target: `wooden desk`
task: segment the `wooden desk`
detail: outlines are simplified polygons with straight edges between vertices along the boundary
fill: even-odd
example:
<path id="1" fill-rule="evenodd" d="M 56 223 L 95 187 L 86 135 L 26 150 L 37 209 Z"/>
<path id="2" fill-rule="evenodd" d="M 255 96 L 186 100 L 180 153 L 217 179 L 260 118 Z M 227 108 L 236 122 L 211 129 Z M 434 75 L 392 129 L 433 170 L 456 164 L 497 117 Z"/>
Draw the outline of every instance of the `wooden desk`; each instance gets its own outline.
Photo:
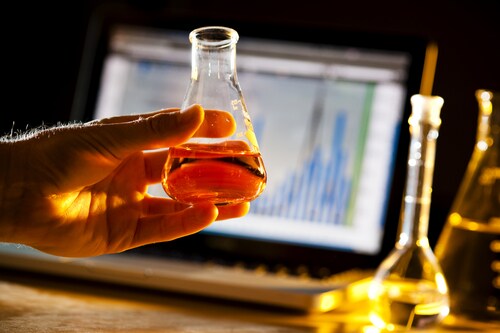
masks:
<path id="1" fill-rule="evenodd" d="M 231 302 L 115 286 L 7 270 L 0 270 L 0 332 L 17 333 L 43 333 L 90 332 L 95 333 L 128 332 L 209 333 L 300 333 L 359 332 L 370 333 L 378 331 L 369 325 L 366 315 L 365 306 L 359 304 L 324 314 L 304 314 Z M 450 318 L 440 327 L 422 332 L 500 332 L 500 325 L 488 324 L 475 324 Z"/>

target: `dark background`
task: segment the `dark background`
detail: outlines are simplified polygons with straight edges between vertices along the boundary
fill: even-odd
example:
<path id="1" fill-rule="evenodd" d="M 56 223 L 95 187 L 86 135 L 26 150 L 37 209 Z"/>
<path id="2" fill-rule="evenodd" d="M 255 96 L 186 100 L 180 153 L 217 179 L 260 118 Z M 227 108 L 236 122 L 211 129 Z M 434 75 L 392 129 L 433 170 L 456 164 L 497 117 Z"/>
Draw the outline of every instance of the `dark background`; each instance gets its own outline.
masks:
<path id="1" fill-rule="evenodd" d="M 320 27 L 357 31 L 429 37 L 438 43 L 439 51 L 433 94 L 443 97 L 445 101 L 436 157 L 429 238 L 434 246 L 464 172 L 474 144 L 478 111 L 474 93 L 479 87 L 500 91 L 500 2 L 495 0 L 375 1 L 326 1 L 310 0 L 301 2 L 224 0 L 203 2 L 191 0 L 155 1 L 68 1 L 59 3 L 47 1 L 30 2 L 20 1 L 3 7 L 2 14 L 4 43 L 1 56 L 6 58 L 2 71 L 3 90 L 0 129 L 2 134 L 21 131 L 45 124 L 50 125 L 69 120 L 86 31 L 93 12 L 100 6 L 112 4 L 132 8 L 142 15 L 151 15 L 182 18 L 202 24 L 228 18 L 248 24 L 271 23 L 286 27 Z"/>

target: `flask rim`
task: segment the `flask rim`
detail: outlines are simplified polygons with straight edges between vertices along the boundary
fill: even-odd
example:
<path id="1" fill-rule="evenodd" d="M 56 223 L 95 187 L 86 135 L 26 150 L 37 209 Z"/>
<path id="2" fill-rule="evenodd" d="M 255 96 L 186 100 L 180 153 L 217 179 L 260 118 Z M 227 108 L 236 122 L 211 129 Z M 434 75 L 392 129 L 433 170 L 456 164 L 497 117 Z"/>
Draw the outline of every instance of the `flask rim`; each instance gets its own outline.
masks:
<path id="1" fill-rule="evenodd" d="M 478 100 L 486 101 L 490 101 L 493 100 L 494 97 L 500 95 L 500 91 L 490 90 L 492 89 L 487 89 L 481 88 L 483 89 L 478 89 L 475 91 L 475 95 Z"/>
<path id="2" fill-rule="evenodd" d="M 191 43 L 200 46 L 210 48 L 223 48 L 237 43 L 239 39 L 239 35 L 236 30 L 228 27 L 220 26 L 205 26 L 193 30 L 189 35 L 189 39 Z"/>
<path id="3" fill-rule="evenodd" d="M 478 101 L 479 108 L 482 116 L 490 116 L 493 110 L 492 102 L 494 95 L 492 91 L 484 89 L 479 89 L 475 92 L 477 103 Z"/>

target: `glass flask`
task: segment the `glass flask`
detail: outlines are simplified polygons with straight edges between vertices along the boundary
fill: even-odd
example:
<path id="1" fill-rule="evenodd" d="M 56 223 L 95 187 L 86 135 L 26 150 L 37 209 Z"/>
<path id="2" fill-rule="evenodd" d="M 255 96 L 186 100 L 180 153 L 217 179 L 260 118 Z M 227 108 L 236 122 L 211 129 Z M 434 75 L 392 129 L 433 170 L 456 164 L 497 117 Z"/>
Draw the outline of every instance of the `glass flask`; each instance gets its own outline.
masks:
<path id="1" fill-rule="evenodd" d="M 436 254 L 441 265 L 450 289 L 450 313 L 478 320 L 500 320 L 500 93 L 477 89 L 476 96 L 479 106 L 476 142 L 469 163 L 445 224 L 436 245 Z"/>
<path id="2" fill-rule="evenodd" d="M 411 136 L 408 159 L 406 184 L 399 224 L 399 236 L 394 248 L 378 267 L 369 287 L 370 312 L 369 317 L 374 326 L 384 330 L 397 331 L 415 328 L 426 328 L 438 323 L 447 316 L 449 309 L 448 291 L 447 284 L 437 260 L 429 245 L 427 234 L 428 228 L 436 143 L 441 122 L 440 113 L 444 100 L 438 96 L 413 95 L 411 98 L 412 112 L 408 120 Z"/>
<path id="3" fill-rule="evenodd" d="M 209 201 L 217 205 L 230 204 L 253 200 L 263 192 L 267 181 L 267 175 L 252 124 L 237 77 L 236 66 L 236 45 L 240 36 L 234 29 L 217 26 L 209 26 L 193 30 L 188 37 L 191 43 L 191 79 L 181 108 L 185 108 L 193 104 L 200 104 L 205 110 L 204 122 L 207 128 L 215 128 L 217 120 L 233 118 L 236 126 L 235 131 L 228 137 L 193 137 L 186 143 L 169 149 L 169 153 L 163 170 L 162 181 L 163 188 L 169 196 L 178 201 L 190 204 Z"/>

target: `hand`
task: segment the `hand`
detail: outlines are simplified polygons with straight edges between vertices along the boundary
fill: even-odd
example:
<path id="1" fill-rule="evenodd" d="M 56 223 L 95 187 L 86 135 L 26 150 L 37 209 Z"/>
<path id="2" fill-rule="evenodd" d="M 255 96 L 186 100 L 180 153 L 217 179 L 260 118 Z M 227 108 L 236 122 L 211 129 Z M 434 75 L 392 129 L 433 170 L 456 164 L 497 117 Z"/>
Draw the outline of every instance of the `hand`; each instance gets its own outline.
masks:
<path id="1" fill-rule="evenodd" d="M 163 197 L 153 197 L 147 194 L 147 186 L 161 181 L 161 171 L 167 155 L 167 149 L 160 149 L 184 143 L 192 136 L 218 137 L 230 135 L 235 128 L 234 119 L 228 114 L 205 111 L 197 104 L 184 110 L 168 109 L 145 115 L 115 117 L 78 125 L 61 126 L 39 131 L 20 139 L 0 142 L 0 216 L 0 241 L 25 244 L 51 254 L 73 257 L 92 256 L 123 251 L 146 244 L 171 240 L 200 231 L 214 221 L 243 216 L 248 212 L 249 203 L 219 207 L 209 203 L 204 203 L 188 206 Z M 212 117 L 217 120 L 217 126 L 204 126 L 206 117 Z"/>

